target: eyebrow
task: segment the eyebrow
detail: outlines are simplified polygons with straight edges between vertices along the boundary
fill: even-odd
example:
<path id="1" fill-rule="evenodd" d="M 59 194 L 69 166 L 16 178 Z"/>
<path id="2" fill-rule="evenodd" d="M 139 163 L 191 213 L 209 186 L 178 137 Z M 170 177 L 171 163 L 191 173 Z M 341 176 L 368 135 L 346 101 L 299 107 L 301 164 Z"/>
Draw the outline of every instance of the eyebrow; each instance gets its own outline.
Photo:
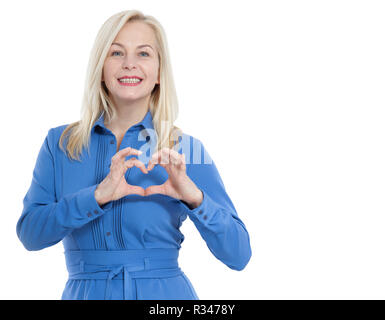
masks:
<path id="1" fill-rule="evenodd" d="M 137 48 L 149 47 L 153 50 L 154 50 L 151 45 L 147 44 L 145 44 L 137 46 Z M 110 45 L 115 45 L 113 44 L 120 46 L 124 48 L 125 47 L 121 44 L 116 42 L 115 42 Z"/>

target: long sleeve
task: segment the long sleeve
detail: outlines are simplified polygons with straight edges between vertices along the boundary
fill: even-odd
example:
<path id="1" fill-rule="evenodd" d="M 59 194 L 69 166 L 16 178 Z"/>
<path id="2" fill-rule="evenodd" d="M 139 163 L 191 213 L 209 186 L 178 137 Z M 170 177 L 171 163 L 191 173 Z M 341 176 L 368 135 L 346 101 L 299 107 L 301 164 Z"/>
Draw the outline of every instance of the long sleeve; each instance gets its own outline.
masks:
<path id="1" fill-rule="evenodd" d="M 183 200 L 181 202 L 189 217 L 193 222 L 210 250 L 214 256 L 225 264 L 230 268 L 238 271 L 244 269 L 251 257 L 251 250 L 249 234 L 244 224 L 238 216 L 237 212 L 231 200 L 226 191 L 222 180 L 214 162 L 200 140 L 193 138 L 197 141 L 194 144 L 194 152 L 191 157 L 196 159 L 187 165 L 187 174 L 191 179 L 203 193 L 203 200 L 198 207 L 191 209 Z M 202 154 L 204 160 L 200 159 Z M 197 158 L 199 163 L 196 163 Z"/>
<path id="2" fill-rule="evenodd" d="M 53 150 L 54 140 L 54 129 L 50 129 L 39 152 L 33 173 L 32 181 L 29 189 L 23 200 L 23 211 L 17 223 L 16 230 L 18 237 L 27 250 L 39 250 L 56 244 L 75 229 L 81 227 L 104 214 L 112 207 L 110 202 L 101 207 L 97 204 L 94 194 L 97 184 L 81 189 L 74 193 L 65 195 L 58 202 L 55 193 L 55 158 Z"/>

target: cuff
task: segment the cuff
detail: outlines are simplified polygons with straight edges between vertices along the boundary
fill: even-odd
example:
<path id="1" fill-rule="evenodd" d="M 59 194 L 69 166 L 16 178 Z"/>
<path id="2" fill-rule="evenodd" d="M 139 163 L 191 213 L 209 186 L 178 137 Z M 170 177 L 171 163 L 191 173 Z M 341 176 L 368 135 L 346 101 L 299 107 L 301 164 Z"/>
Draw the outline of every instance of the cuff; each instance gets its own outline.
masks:
<path id="1" fill-rule="evenodd" d="M 99 184 L 95 184 L 95 185 L 85 188 L 79 191 L 78 195 L 77 204 L 80 212 L 89 219 L 92 220 L 106 213 L 110 209 L 112 208 L 112 201 L 109 202 L 101 206 L 100 207 L 95 198 L 95 191 L 98 185 Z"/>
<path id="2" fill-rule="evenodd" d="M 215 211 L 211 209 L 213 208 L 212 206 L 210 211 L 210 204 L 212 203 L 212 199 L 209 196 L 204 190 L 200 189 L 202 191 L 203 195 L 203 199 L 201 203 L 197 208 L 191 209 L 187 204 L 187 203 L 181 200 L 180 201 L 183 207 L 185 212 L 189 215 L 190 219 L 194 221 L 199 221 L 204 224 L 208 223 L 213 215 Z"/>

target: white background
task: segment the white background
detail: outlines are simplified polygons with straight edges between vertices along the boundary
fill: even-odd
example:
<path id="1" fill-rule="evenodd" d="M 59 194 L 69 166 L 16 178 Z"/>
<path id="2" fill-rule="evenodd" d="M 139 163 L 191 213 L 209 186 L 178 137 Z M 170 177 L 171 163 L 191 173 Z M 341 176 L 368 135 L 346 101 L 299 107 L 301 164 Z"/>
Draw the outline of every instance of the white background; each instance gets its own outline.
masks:
<path id="1" fill-rule="evenodd" d="M 16 235 L 16 224 L 22 212 L 22 201 L 30 185 L 37 154 L 50 128 L 79 120 L 80 106 L 89 54 L 97 32 L 106 19 L 119 11 L 137 9 L 158 19 L 166 31 L 181 112 L 175 125 L 202 141 L 216 163 L 229 195 L 249 232 L 253 254 L 248 266 L 242 271 L 231 270 L 212 255 L 191 220 L 187 219 L 181 229 L 186 238 L 180 253 L 180 265 L 195 287 L 200 299 L 385 299 L 384 217 L 385 165 L 384 135 L 385 35 L 385 6 L 383 1 L 191 1 L 162 1 L 24 1 L 0 2 L 1 58 L 1 125 L 2 157 L 0 245 L 0 299 L 60 299 L 67 277 L 62 244 L 34 252 L 26 251 Z"/>

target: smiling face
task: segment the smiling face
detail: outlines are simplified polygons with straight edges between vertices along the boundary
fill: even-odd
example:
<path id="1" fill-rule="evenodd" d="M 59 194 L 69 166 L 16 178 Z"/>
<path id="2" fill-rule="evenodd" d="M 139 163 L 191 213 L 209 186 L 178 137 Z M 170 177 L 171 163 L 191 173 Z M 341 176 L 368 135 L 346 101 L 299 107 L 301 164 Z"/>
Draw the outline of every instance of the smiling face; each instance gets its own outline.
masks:
<path id="1" fill-rule="evenodd" d="M 102 79 L 109 91 L 109 95 L 117 104 L 121 104 L 149 98 L 154 87 L 159 81 L 159 62 L 154 31 L 146 23 L 136 21 L 126 23 L 119 32 L 115 38 L 106 57 L 103 68 Z M 140 83 L 133 85 L 125 83 L 121 83 L 118 79 L 125 76 L 135 76 L 143 79 Z"/>

